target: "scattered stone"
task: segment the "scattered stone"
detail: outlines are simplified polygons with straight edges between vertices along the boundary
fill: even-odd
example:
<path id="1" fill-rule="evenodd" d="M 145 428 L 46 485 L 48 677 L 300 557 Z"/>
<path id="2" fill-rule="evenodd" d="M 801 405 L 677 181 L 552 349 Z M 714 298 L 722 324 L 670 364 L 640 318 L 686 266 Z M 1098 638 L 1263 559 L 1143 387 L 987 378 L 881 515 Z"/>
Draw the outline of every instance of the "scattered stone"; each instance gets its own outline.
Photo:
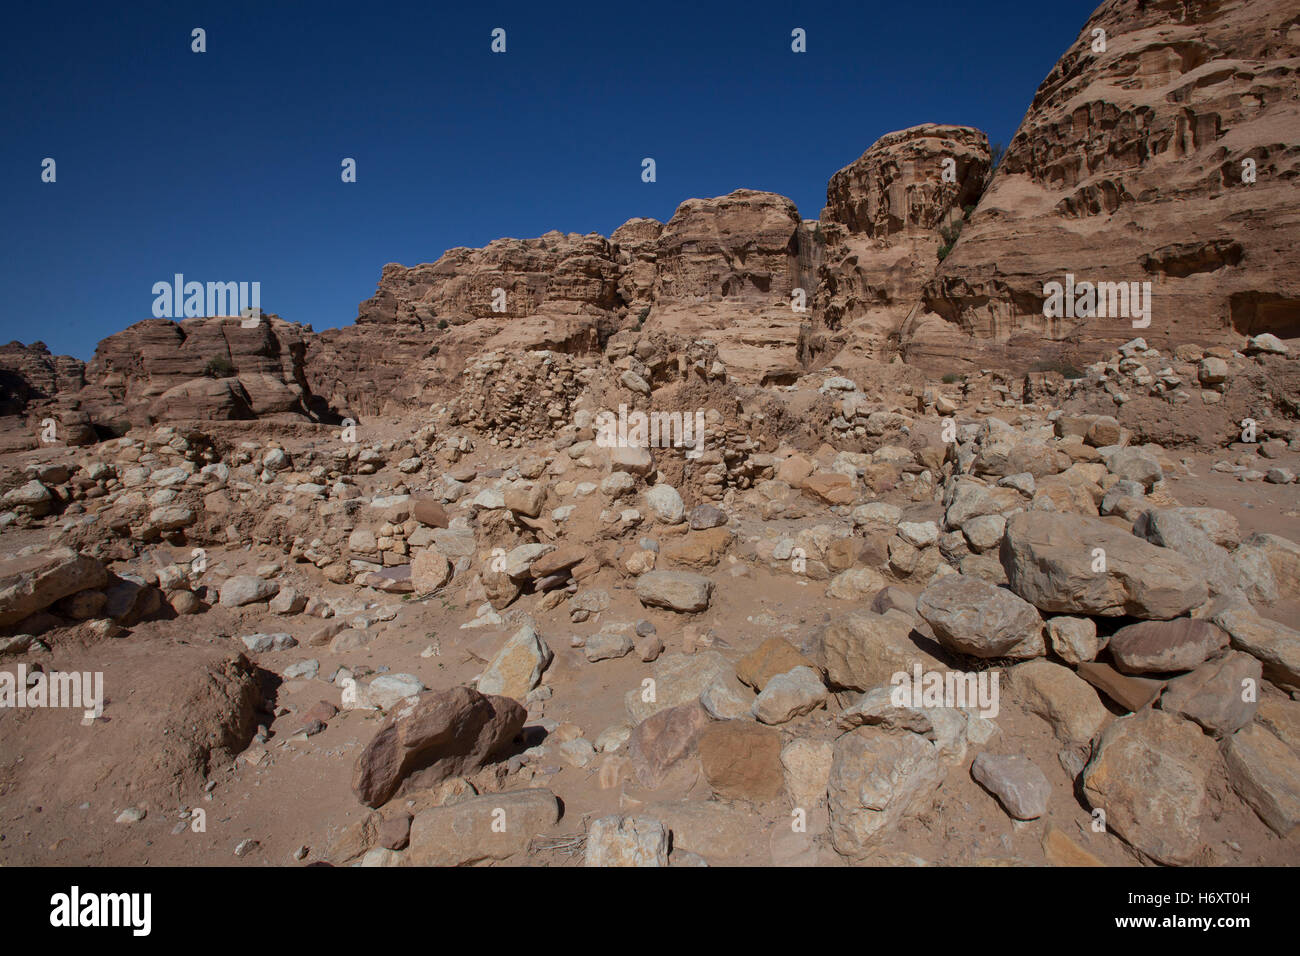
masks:
<path id="1" fill-rule="evenodd" d="M 972 762 L 971 776 L 998 799 L 1009 815 L 1018 820 L 1033 820 L 1045 815 L 1052 788 L 1044 773 L 1030 760 L 1022 755 L 996 755 L 981 752 Z"/>
<path id="2" fill-rule="evenodd" d="M 669 833 L 661 822 L 652 818 L 641 816 L 612 815 L 594 820 L 588 828 L 585 847 L 584 865 L 590 867 L 664 867 L 669 865 Z"/>

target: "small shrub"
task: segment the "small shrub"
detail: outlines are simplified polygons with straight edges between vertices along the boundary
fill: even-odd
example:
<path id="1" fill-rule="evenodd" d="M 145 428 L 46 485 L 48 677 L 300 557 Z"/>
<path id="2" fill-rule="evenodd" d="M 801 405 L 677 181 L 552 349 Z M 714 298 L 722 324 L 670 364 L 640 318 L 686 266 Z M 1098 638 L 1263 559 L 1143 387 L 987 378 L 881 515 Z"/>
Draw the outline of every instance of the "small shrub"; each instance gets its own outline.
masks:
<path id="1" fill-rule="evenodd" d="M 944 384 L 952 385 L 961 381 L 961 377 L 956 373 L 946 373 L 941 380 Z"/>
<path id="2" fill-rule="evenodd" d="M 945 226 L 940 228 L 940 234 L 944 241 L 938 252 L 938 258 L 941 263 L 952 250 L 959 237 L 965 220 L 959 220 L 951 226 Z"/>
<path id="3" fill-rule="evenodd" d="M 233 364 L 225 357 L 220 356 L 209 359 L 205 366 L 204 375 L 215 378 L 223 378 L 232 376 L 235 370 Z"/>
<path id="4" fill-rule="evenodd" d="M 443 319 L 439 321 L 437 326 L 439 330 L 443 330 L 447 329 L 449 324 L 447 320 Z"/>
<path id="5" fill-rule="evenodd" d="M 1066 379 L 1080 379 L 1085 377 L 1085 373 L 1066 360 L 1058 358 L 1042 360 L 1034 364 L 1031 370 L 1035 372 L 1058 372 Z"/>

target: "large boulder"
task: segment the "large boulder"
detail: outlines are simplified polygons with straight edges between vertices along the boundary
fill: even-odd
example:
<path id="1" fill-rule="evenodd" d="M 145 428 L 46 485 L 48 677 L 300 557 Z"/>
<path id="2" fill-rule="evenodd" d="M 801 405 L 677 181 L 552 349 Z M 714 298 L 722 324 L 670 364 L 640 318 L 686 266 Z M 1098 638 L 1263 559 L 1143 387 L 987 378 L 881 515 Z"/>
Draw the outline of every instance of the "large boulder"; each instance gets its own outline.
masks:
<path id="1" fill-rule="evenodd" d="M 874 727 L 862 727 L 840 737 L 835 743 L 832 767 L 828 783 L 831 839 L 836 851 L 851 859 L 862 859 L 890 835 L 909 812 L 928 802 L 943 780 L 944 770 L 936 745 L 914 733 L 885 731 Z"/>
<path id="2" fill-rule="evenodd" d="M 81 555 L 67 548 L 60 547 L 24 556 L 4 559 L 0 564 L 0 627 L 10 626 L 64 598 L 84 590 L 104 587 L 108 579 L 107 571 L 101 562 L 94 558 Z"/>
<path id="3" fill-rule="evenodd" d="M 430 787 L 448 778 L 475 772 L 512 741 L 522 728 L 527 714 L 519 702 L 500 696 L 488 696 L 464 686 L 426 695 L 385 722 L 359 755 L 353 773 L 352 788 L 364 805 L 375 807 L 383 805 L 404 786 Z"/>
<path id="4" fill-rule="evenodd" d="M 1160 863 L 1177 866 L 1192 863 L 1201 847 L 1200 828 L 1209 808 L 1207 797 L 1210 779 L 1218 761 L 1217 747 L 1194 723 L 1160 711 L 1146 710 L 1116 720 L 1101 736 L 1093 757 L 1083 772 L 1083 792 L 1091 807 L 1105 811 L 1105 825 L 1136 849 Z"/>
<path id="5" fill-rule="evenodd" d="M 917 599 L 917 612 L 931 627 L 941 643 L 949 649 L 981 658 L 1031 658 L 1044 656 L 1043 621 L 1034 607 L 1007 589 L 998 587 L 978 578 L 957 574 L 942 577 L 930 584 Z"/>
<path id="6" fill-rule="evenodd" d="M 1206 602 L 1209 588 L 1199 568 L 1172 550 L 1155 546 L 1102 520 L 1075 515 L 1049 512 L 1025 512 L 1010 517 L 999 555 L 1010 589 L 1043 612 L 1105 616 L 1129 616 L 1145 619 L 1167 619 L 1180 616 Z"/>

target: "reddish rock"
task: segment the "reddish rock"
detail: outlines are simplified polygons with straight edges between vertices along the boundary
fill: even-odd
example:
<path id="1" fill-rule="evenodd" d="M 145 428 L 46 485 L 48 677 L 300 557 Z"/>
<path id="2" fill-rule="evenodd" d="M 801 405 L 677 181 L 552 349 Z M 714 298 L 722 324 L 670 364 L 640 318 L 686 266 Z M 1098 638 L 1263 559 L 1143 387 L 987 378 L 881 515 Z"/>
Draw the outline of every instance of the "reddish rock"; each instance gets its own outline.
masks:
<path id="1" fill-rule="evenodd" d="M 483 695 L 464 686 L 422 696 L 413 706 L 388 719 L 362 751 L 354 768 L 352 788 L 364 805 L 375 807 L 383 805 L 404 787 L 430 787 L 450 777 L 474 773 L 511 742 L 523 727 L 527 711 L 517 702 L 505 697 Z"/>
<path id="2" fill-rule="evenodd" d="M 707 780 L 717 794 L 723 798 L 759 801 L 775 800 L 784 788 L 784 773 L 781 761 L 781 734 L 776 730 L 745 720 L 730 720 L 710 725 L 700 736 L 698 746 L 701 763 Z"/>
<path id="3" fill-rule="evenodd" d="M 1110 639 L 1108 647 L 1118 669 L 1126 673 L 1158 673 L 1191 670 L 1228 645 L 1228 634 L 1212 623 L 1202 619 L 1179 618 L 1167 621 L 1146 621 L 1124 627 L 1115 632 Z"/>
<path id="4" fill-rule="evenodd" d="M 648 789 L 658 789 L 677 766 L 695 755 L 698 739 L 711 720 L 699 701 L 693 701 L 657 712 L 636 726 L 628 740 L 627 751 L 637 780 Z"/>

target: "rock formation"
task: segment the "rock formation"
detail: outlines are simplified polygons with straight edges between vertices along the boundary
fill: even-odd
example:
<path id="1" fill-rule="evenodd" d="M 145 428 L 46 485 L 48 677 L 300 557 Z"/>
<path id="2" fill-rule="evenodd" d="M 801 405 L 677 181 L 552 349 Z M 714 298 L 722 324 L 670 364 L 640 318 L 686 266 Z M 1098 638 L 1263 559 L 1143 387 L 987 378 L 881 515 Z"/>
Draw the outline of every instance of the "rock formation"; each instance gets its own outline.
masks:
<path id="1" fill-rule="evenodd" d="M 1283 250 L 1294 247 L 1300 206 L 1300 148 L 1294 132 L 1300 127 L 1300 30 L 1294 5 L 1282 2 L 1184 4 L 1178 0 L 1108 0 L 1099 7 L 1041 86 L 973 216 L 900 332 L 906 359 L 942 371 L 993 364 L 1023 368 L 1063 353 L 1088 359 L 1139 334 L 1159 348 L 1183 343 L 1238 344 L 1244 335 L 1300 336 L 1300 277 Z M 1064 280 L 1067 272 L 1080 280 L 1151 284 L 1150 325 L 1136 332 L 1128 317 L 1046 318 L 1044 283 Z"/>

